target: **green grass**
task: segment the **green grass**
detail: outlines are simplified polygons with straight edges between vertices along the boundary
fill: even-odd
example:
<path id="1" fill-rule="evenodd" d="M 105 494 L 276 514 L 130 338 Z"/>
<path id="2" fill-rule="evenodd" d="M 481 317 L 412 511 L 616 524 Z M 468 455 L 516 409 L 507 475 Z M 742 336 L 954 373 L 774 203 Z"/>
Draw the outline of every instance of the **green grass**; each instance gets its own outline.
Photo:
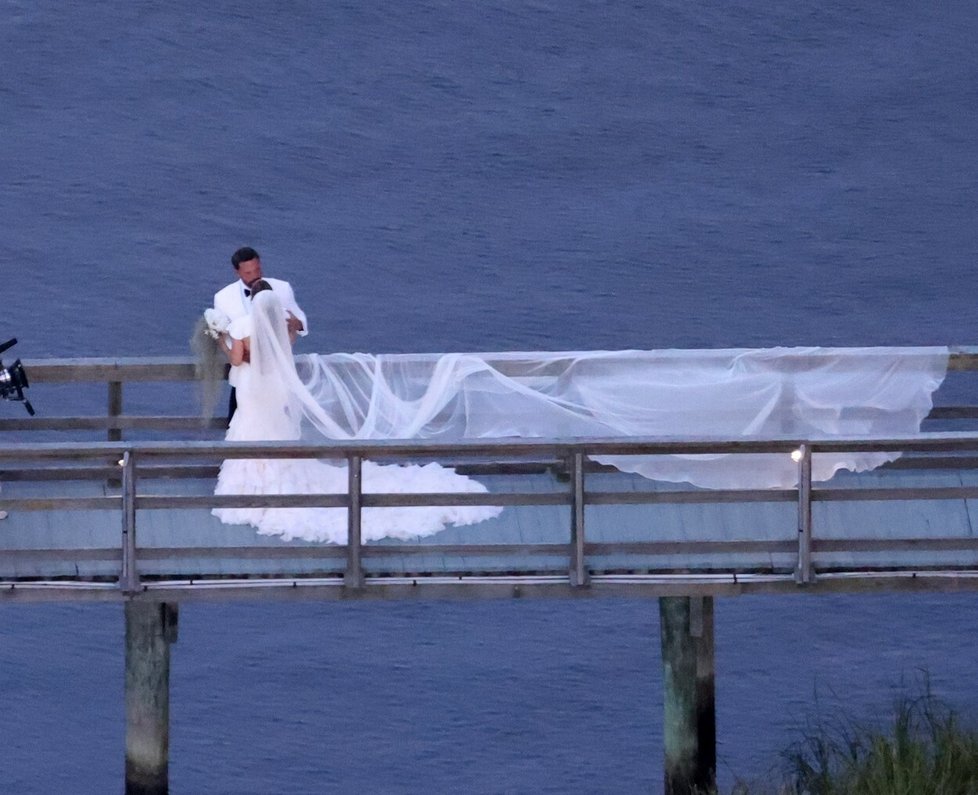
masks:
<path id="1" fill-rule="evenodd" d="M 978 795 L 978 733 L 961 725 L 954 711 L 935 698 L 926 685 L 922 695 L 901 698 L 896 705 L 890 722 L 882 726 L 862 725 L 843 719 L 831 725 L 820 723 L 806 731 L 784 754 L 784 764 L 775 783 L 758 785 L 738 784 L 733 791 L 734 795 L 760 795 L 765 792 L 780 795 Z"/>

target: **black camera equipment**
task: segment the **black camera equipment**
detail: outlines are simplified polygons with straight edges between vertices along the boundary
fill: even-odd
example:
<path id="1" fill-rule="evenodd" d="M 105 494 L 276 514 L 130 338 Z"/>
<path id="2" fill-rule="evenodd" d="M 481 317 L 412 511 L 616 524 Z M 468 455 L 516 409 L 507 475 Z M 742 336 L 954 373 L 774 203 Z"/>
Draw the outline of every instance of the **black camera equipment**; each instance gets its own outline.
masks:
<path id="1" fill-rule="evenodd" d="M 19 359 L 9 368 L 4 368 L 2 361 L 0 359 L 0 398 L 14 401 L 23 402 L 28 413 L 32 416 L 36 413 L 30 402 L 25 396 L 24 391 L 29 385 L 26 373 Z M 17 343 L 16 337 L 0 344 L 0 355 Z"/>

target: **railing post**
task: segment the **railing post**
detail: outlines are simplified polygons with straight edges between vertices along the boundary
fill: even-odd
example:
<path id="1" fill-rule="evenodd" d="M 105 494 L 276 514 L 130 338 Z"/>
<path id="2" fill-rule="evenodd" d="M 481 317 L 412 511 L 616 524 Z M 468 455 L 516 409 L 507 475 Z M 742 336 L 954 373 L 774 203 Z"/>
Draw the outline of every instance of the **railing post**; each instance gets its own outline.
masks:
<path id="1" fill-rule="evenodd" d="M 123 383 L 120 381 L 110 381 L 108 384 L 108 402 L 107 415 L 109 419 L 117 418 L 122 415 L 123 401 Z M 109 442 L 122 440 L 122 430 L 119 428 L 113 428 L 109 427 L 107 433 L 107 438 Z"/>
<path id="2" fill-rule="evenodd" d="M 110 381 L 108 384 L 108 393 L 107 416 L 109 420 L 119 417 L 122 413 L 123 401 L 123 383 L 120 381 Z M 122 440 L 122 429 L 114 428 L 109 427 L 107 430 L 107 441 L 112 442 Z M 120 488 L 121 484 L 120 479 L 109 477 L 107 484 L 110 489 Z"/>
<path id="3" fill-rule="evenodd" d="M 136 518 L 135 503 L 136 483 L 135 456 L 132 450 L 128 450 L 123 454 L 122 465 L 122 567 L 120 581 L 120 586 L 125 593 L 133 593 L 139 590 L 139 578 L 137 569 L 136 550 Z"/>
<path id="4" fill-rule="evenodd" d="M 798 561 L 795 573 L 796 582 L 803 584 L 815 582 L 815 577 L 812 565 L 812 509 L 811 502 L 812 480 L 812 451 L 809 444 L 802 444 L 799 449 L 800 454 L 798 462 L 799 467 L 798 484 Z"/>
<path id="5" fill-rule="evenodd" d="M 350 455 L 348 459 L 348 495 L 349 501 L 348 518 L 347 565 L 344 577 L 344 586 L 351 588 L 359 588 L 363 586 L 364 580 L 361 562 L 361 530 L 362 508 L 362 458 L 358 455 Z"/>
<path id="6" fill-rule="evenodd" d="M 570 459 L 571 509 L 571 532 L 569 577 L 571 585 L 575 587 L 581 587 L 588 585 L 588 574 L 585 563 L 584 548 L 585 537 L 584 516 L 584 455 L 580 452 L 574 452 Z"/>

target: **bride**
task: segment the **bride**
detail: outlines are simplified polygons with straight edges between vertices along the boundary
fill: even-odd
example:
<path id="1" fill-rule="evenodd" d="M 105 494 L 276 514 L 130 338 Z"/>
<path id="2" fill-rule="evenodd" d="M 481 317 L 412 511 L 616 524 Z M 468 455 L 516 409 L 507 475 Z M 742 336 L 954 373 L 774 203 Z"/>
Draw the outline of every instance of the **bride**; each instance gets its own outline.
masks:
<path id="1" fill-rule="evenodd" d="M 267 281 L 260 280 L 252 286 L 252 313 L 233 321 L 220 341 L 232 366 L 238 368 L 237 405 L 225 438 L 229 441 L 295 441 L 301 439 L 303 427 L 316 429 L 321 438 L 348 439 L 354 435 L 335 422 L 319 405 L 297 374 L 283 306 Z M 348 486 L 347 465 L 312 459 L 227 459 L 221 464 L 215 495 L 345 494 Z M 263 535 L 278 535 L 287 540 L 295 539 L 347 543 L 347 510 L 343 508 L 218 508 L 212 513 L 227 524 L 251 524 Z M 500 507 L 432 506 L 418 507 L 364 508 L 362 519 L 362 540 L 368 541 L 386 537 L 404 539 L 435 534 L 449 525 L 471 524 L 498 515 Z M 390 493 L 486 492 L 484 485 L 437 464 L 417 465 L 381 465 L 365 460 L 362 473 L 363 492 Z"/>

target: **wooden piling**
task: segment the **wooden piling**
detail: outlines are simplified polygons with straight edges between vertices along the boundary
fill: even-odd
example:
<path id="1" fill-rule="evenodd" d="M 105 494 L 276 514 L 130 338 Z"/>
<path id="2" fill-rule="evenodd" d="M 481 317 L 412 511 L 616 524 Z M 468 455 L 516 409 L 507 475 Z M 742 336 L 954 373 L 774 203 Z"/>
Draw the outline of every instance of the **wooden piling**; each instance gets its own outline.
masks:
<path id="1" fill-rule="evenodd" d="M 169 682 L 170 644 L 176 641 L 177 604 L 132 600 L 125 603 L 126 634 L 125 678 L 126 733 L 125 795 L 166 795 L 168 787 L 169 715 Z"/>
<path id="2" fill-rule="evenodd" d="M 715 783 L 716 769 L 715 671 L 714 660 L 714 607 L 712 597 L 664 597 L 659 599 L 663 677 L 664 727 L 664 792 L 668 795 L 688 795 L 709 790 Z"/>

